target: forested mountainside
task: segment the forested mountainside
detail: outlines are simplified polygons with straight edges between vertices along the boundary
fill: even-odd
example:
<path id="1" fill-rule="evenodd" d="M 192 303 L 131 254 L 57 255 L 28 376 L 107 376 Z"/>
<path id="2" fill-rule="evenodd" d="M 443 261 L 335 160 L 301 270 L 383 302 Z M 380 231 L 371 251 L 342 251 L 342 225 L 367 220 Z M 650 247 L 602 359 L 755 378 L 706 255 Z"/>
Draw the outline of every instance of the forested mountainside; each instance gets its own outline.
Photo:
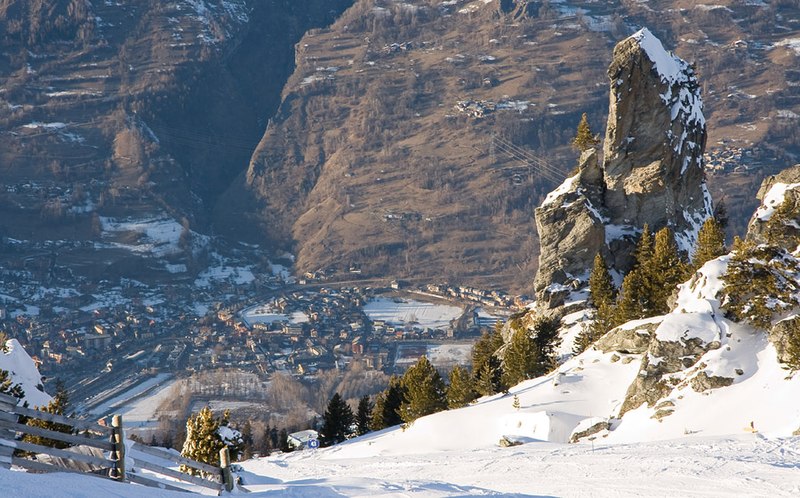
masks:
<path id="1" fill-rule="evenodd" d="M 538 262 L 533 208 L 570 173 L 577 155 L 568 145 L 584 111 L 594 132 L 603 135 L 606 119 L 607 62 L 615 43 L 644 25 L 683 58 L 697 65 L 708 125 L 709 180 L 715 199 L 725 199 L 733 232 L 743 232 L 756 188 L 764 176 L 792 163 L 797 153 L 800 75 L 797 69 L 798 1 L 722 1 L 711 5 L 681 2 L 358 0 L 323 1 L 187 0 L 170 2 L 53 0 L 0 1 L 0 162 L 1 166 L 0 225 L 7 249 L 38 252 L 45 241 L 59 241 L 62 263 L 90 272 L 109 226 L 108 219 L 166 219 L 188 233 L 219 234 L 295 252 L 298 272 L 326 269 L 361 270 L 360 276 L 450 280 L 529 291 Z M 141 270 L 141 265 L 120 264 L 115 273 Z M 129 257 L 104 251 L 109 263 Z"/>

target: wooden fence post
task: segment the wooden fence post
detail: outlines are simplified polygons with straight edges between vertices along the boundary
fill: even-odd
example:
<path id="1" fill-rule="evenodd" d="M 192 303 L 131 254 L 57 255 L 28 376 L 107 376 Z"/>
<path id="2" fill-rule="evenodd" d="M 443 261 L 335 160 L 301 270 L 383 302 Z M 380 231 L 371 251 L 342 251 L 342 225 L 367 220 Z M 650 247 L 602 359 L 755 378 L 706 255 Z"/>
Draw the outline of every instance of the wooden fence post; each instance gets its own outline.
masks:
<path id="1" fill-rule="evenodd" d="M 222 477 L 223 484 L 226 491 L 231 492 L 234 486 L 230 464 L 230 456 L 228 447 L 226 446 L 220 450 L 220 465 Z"/>
<path id="2" fill-rule="evenodd" d="M 17 423 L 19 417 L 12 412 L 17 404 L 18 400 L 12 396 L 0 394 L 0 420 Z M 10 447 L 2 446 L 0 449 L 0 467 L 10 468 L 11 466 L 14 449 Z M 15 440 L 15 432 L 7 429 L 0 429 L 0 438 L 11 440 Z"/>
<path id="3" fill-rule="evenodd" d="M 115 461 L 115 465 L 109 476 L 123 483 L 125 479 L 125 443 L 124 430 L 122 426 L 122 419 L 121 415 L 114 415 L 112 419 L 112 428 L 111 441 L 114 447 L 111 453 L 111 460 Z"/>

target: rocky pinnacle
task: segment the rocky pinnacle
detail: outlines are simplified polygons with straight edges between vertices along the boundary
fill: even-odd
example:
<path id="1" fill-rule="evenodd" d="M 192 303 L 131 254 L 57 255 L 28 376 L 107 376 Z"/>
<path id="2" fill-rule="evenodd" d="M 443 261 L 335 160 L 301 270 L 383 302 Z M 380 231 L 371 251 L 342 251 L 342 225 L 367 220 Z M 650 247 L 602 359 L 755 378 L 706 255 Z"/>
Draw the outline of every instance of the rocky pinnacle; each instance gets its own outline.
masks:
<path id="1" fill-rule="evenodd" d="M 549 310 L 560 307 L 570 300 L 570 294 L 585 287 L 594 257 L 599 252 L 603 253 L 613 270 L 623 273 L 630 269 L 637 236 L 646 223 L 655 231 L 668 225 L 674 231 L 679 248 L 690 255 L 700 226 L 712 213 L 711 200 L 704 181 L 703 156 L 706 139 L 706 127 L 699 85 L 693 69 L 687 62 L 666 51 L 659 40 L 645 28 L 616 45 L 608 71 L 610 86 L 608 121 L 601 164 L 594 151 L 584 153 L 579 162 L 579 172 L 551 193 L 535 213 L 541 242 L 540 263 L 534 284 L 540 309 Z"/>

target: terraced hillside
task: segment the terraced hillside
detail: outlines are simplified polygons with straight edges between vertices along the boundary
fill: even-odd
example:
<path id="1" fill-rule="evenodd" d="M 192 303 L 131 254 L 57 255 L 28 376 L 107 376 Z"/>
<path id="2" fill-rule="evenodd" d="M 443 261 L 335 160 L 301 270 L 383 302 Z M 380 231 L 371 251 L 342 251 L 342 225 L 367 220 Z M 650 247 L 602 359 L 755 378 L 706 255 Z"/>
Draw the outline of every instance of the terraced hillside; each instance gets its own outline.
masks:
<path id="1" fill-rule="evenodd" d="M 361 269 L 362 273 L 410 278 L 453 278 L 485 285 L 501 283 L 522 289 L 529 287 L 537 257 L 532 208 L 574 167 L 575 153 L 568 147 L 581 113 L 586 112 L 596 133 L 604 131 L 609 85 L 605 70 L 614 43 L 640 26 L 647 26 L 682 57 L 695 62 L 703 87 L 709 131 L 708 149 L 744 157 L 710 179 L 718 198 L 725 197 L 733 231 L 741 231 L 759 181 L 767 173 L 785 166 L 799 150 L 797 118 L 800 108 L 797 38 L 800 27 L 797 2 L 723 2 L 717 6 L 675 1 L 615 2 L 411 1 L 360 0 L 328 29 L 308 33 L 297 47 L 297 68 L 284 90 L 282 104 L 253 156 L 249 170 L 231 190 L 240 201 L 233 213 L 256 205 L 247 224 L 258 223 L 267 237 L 296 250 L 300 271 Z M 242 188 L 253 195 L 245 201 L 241 195 Z"/>
<path id="2" fill-rule="evenodd" d="M 305 2 L 189 0 L 167 1 L 1 0 L 0 7 L 0 229 L 5 253 L 34 253 L 57 250 L 61 263 L 103 271 L 98 261 L 111 265 L 136 255 L 127 250 L 118 251 L 119 244 L 134 247 L 142 232 L 113 230 L 114 223 L 168 220 L 178 231 L 211 233 L 208 215 L 222 190 L 244 169 L 269 117 L 280 102 L 280 90 L 293 69 L 293 44 L 311 27 L 328 23 L 349 3 L 310 0 Z M 154 269 L 153 265 L 124 264 L 110 275 L 139 276 Z"/>

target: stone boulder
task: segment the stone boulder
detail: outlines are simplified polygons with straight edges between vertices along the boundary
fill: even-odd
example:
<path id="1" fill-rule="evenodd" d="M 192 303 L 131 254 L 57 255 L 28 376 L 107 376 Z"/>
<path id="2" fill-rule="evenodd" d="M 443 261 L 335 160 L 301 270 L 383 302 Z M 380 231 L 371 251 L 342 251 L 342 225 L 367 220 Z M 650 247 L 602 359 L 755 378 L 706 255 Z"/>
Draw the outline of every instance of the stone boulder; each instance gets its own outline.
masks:
<path id="1" fill-rule="evenodd" d="M 605 353 L 613 352 L 629 354 L 640 354 L 647 351 L 655 331 L 660 323 L 660 320 L 641 321 L 631 322 L 613 329 L 596 341 L 595 347 Z"/>
<path id="2" fill-rule="evenodd" d="M 686 370 L 694 365 L 707 352 L 713 349 L 717 349 L 721 346 L 718 341 L 706 342 L 699 338 L 693 337 L 676 341 L 661 341 L 655 334 L 647 350 L 647 354 L 643 358 L 639 373 L 627 390 L 626 397 L 620 411 L 620 417 L 626 412 L 637 408 L 646 403 L 649 407 L 653 407 L 673 390 L 675 384 L 669 375 Z"/>

